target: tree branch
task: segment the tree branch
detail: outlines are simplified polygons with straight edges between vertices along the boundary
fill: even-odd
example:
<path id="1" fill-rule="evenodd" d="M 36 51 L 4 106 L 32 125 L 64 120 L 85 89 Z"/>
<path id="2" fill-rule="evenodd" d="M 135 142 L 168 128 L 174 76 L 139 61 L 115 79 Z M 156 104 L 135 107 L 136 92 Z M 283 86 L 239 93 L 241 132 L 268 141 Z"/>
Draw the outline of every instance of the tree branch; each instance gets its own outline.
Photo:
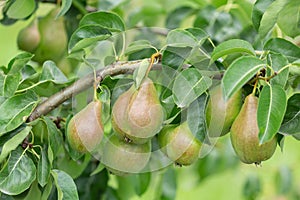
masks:
<path id="1" fill-rule="evenodd" d="M 73 84 L 63 89 L 57 93 L 51 96 L 43 102 L 37 106 L 31 114 L 28 119 L 29 122 L 34 120 L 42 116 L 47 114 L 53 110 L 68 99 L 77 94 L 82 92 L 87 89 L 93 86 L 95 82 L 93 73 L 91 73 L 73 83 Z M 132 73 L 137 68 L 138 68 L 142 60 L 135 61 L 120 61 L 107 66 L 106 67 L 96 71 L 96 78 L 97 83 L 101 82 L 107 75 L 113 76 L 121 74 L 125 74 Z M 161 64 L 153 64 L 153 69 L 161 69 Z"/>

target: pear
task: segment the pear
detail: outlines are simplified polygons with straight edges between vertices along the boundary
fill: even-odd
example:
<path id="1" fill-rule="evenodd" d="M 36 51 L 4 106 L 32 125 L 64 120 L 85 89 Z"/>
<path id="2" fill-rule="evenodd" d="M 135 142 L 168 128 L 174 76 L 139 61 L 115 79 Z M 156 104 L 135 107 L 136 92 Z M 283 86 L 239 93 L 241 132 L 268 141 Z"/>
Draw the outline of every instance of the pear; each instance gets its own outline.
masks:
<path id="1" fill-rule="evenodd" d="M 133 142 L 139 144 L 145 143 L 157 133 L 161 129 L 164 118 L 163 108 L 160 103 L 158 95 L 154 85 L 151 79 L 147 78 L 146 77 L 138 89 L 136 89 L 134 85 L 128 90 L 118 97 L 112 109 L 112 124 L 115 131 L 124 137 L 128 138 Z"/>
<path id="2" fill-rule="evenodd" d="M 151 140 L 143 144 L 139 144 L 129 143 L 125 142 L 124 139 L 120 139 L 117 135 L 113 134 L 105 144 L 103 150 L 101 161 L 110 172 L 117 175 L 121 176 L 136 173 L 140 173 L 146 166 L 150 159 L 151 153 Z"/>
<path id="3" fill-rule="evenodd" d="M 40 44 L 39 45 L 35 52 L 35 57 L 34 55 L 33 60 L 37 62 L 42 63 L 47 60 L 52 60 L 56 62 L 57 62 L 61 59 L 64 54 L 65 53 L 68 41 L 66 30 L 64 23 L 64 18 L 62 17 L 55 19 L 56 15 L 59 10 L 56 8 L 51 11 L 44 17 L 38 20 L 38 27 L 41 38 Z"/>
<path id="4" fill-rule="evenodd" d="M 38 46 L 40 42 L 41 38 L 38 28 L 37 21 L 36 19 L 33 21 L 26 27 L 20 31 L 17 38 L 17 42 L 18 48 L 24 51 L 31 52 L 29 53 L 34 53 Z"/>
<path id="5" fill-rule="evenodd" d="M 270 158 L 274 153 L 276 148 L 277 142 L 276 137 L 269 141 L 265 143 L 260 145 L 258 136 L 259 132 L 257 122 L 257 118 L 258 98 L 252 94 L 249 94 L 246 98 L 240 112 L 233 123 L 230 133 L 232 145 L 236 153 L 242 162 L 249 164 L 253 163 L 258 164 Z"/>
<path id="6" fill-rule="evenodd" d="M 165 126 L 158 135 L 158 141 L 162 151 L 163 152 L 173 161 L 177 164 L 180 165 L 189 165 L 195 162 L 198 158 L 202 144 L 201 143 L 198 139 L 194 137 L 188 126 L 187 122 L 185 122 L 178 126 L 174 125 Z"/>
<path id="7" fill-rule="evenodd" d="M 223 136 L 228 133 L 233 122 L 240 110 L 242 105 L 242 91 L 240 90 L 235 93 L 229 100 L 225 102 L 222 95 L 222 90 L 221 85 L 218 85 L 210 91 L 210 97 L 206 110 L 206 120 L 208 128 L 208 135 L 211 137 L 216 137 Z"/>
<path id="8" fill-rule="evenodd" d="M 73 149 L 81 153 L 91 152 L 99 145 L 103 137 L 103 125 L 101 120 L 102 104 L 99 100 L 96 100 L 91 102 L 83 109 L 75 115 L 73 117 L 68 124 L 67 131 L 67 138 L 70 145 Z"/>

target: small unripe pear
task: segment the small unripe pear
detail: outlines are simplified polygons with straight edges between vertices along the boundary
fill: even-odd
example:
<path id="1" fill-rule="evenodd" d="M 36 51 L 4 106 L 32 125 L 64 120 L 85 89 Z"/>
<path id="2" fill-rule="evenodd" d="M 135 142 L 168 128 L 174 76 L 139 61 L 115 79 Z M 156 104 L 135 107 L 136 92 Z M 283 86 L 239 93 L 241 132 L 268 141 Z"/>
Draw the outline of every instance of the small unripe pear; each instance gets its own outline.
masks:
<path id="1" fill-rule="evenodd" d="M 125 137 L 131 140 L 135 143 L 140 144 L 147 142 L 151 138 L 161 129 L 164 118 L 164 114 L 163 109 L 161 105 L 154 85 L 151 79 L 145 78 L 143 82 L 137 90 L 134 85 L 127 91 L 120 95 L 116 101 L 112 109 L 112 124 L 115 131 Z"/>
<path id="2" fill-rule="evenodd" d="M 140 173 L 146 166 L 149 161 L 151 154 L 151 143 L 149 140 L 147 143 L 141 144 L 128 143 L 116 135 L 114 133 L 105 144 L 103 150 L 101 161 L 106 167 L 112 173 L 119 176 L 136 173 Z"/>
<path id="3" fill-rule="evenodd" d="M 178 126 L 171 125 L 164 127 L 158 135 L 158 139 L 162 152 L 163 152 L 172 160 L 177 164 L 182 165 L 189 165 L 195 162 L 198 158 L 200 151 L 201 145 L 202 145 L 200 141 L 196 138 L 194 136 L 190 130 L 187 122 L 184 122 L 184 123 Z"/>
<path id="4" fill-rule="evenodd" d="M 231 128 L 230 134 L 231 138 L 231 142 L 234 149 L 236 153 L 242 162 L 249 164 L 253 163 L 258 164 L 270 158 L 274 154 L 277 144 L 277 138 L 275 137 L 271 140 L 265 143 L 260 145 L 258 136 L 259 132 L 257 122 L 257 118 L 258 98 L 252 94 L 249 94 L 246 98 L 240 112 L 236 118 Z"/>
<path id="5" fill-rule="evenodd" d="M 229 100 L 225 102 L 222 95 L 222 90 L 221 85 L 218 85 L 210 91 L 210 97 L 206 110 L 206 120 L 208 128 L 208 135 L 211 137 L 217 137 L 222 136 L 228 133 L 233 122 L 240 110 L 242 105 L 242 91 L 240 90 L 235 93 Z"/>
<path id="6" fill-rule="evenodd" d="M 37 24 L 37 20 L 34 20 L 26 27 L 20 31 L 17 38 L 17 42 L 19 49 L 32 53 L 34 53 L 37 48 L 39 44 L 41 39 Z"/>
<path id="7" fill-rule="evenodd" d="M 75 115 L 73 117 L 68 124 L 67 131 L 67 138 L 70 145 L 73 149 L 81 153 L 91 152 L 99 145 L 103 137 L 103 125 L 101 119 L 102 103 L 98 100 L 94 100 L 96 101 L 91 102 L 83 109 Z"/>

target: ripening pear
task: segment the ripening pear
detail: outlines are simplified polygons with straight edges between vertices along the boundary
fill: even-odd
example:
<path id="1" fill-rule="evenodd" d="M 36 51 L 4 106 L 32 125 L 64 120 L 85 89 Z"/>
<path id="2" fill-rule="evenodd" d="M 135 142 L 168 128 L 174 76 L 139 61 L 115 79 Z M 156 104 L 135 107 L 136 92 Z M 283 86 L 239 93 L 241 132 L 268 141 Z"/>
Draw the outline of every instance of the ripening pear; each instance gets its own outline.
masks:
<path id="1" fill-rule="evenodd" d="M 158 135 L 158 140 L 161 150 L 172 160 L 177 164 L 182 165 L 189 165 L 195 162 L 198 158 L 200 151 L 201 145 L 202 145 L 200 141 L 196 138 L 194 136 L 190 130 L 187 122 L 184 122 L 184 123 L 178 126 L 174 125 L 165 126 L 160 132 Z"/>
<path id="2" fill-rule="evenodd" d="M 115 131 L 125 137 L 131 140 L 135 143 L 140 144 L 147 142 L 151 138 L 161 129 L 164 118 L 164 112 L 159 100 L 156 89 L 151 79 L 147 78 L 146 77 L 138 89 L 136 89 L 134 85 L 128 90 L 118 97 L 112 109 L 112 124 Z"/>
<path id="3" fill-rule="evenodd" d="M 102 104 L 99 100 L 96 100 L 91 102 L 83 109 L 75 115 L 73 117 L 68 124 L 67 131 L 67 138 L 70 145 L 73 149 L 81 153 L 84 153 L 93 151 L 101 141 L 103 137 L 103 125 L 101 120 Z"/>
<path id="4" fill-rule="evenodd" d="M 233 122 L 240 110 L 242 105 L 242 91 L 240 90 L 235 93 L 229 100 L 225 102 L 222 95 L 222 90 L 221 85 L 218 85 L 210 91 L 210 97 L 206 110 L 206 120 L 208 128 L 208 135 L 211 137 L 217 137 L 222 136 L 228 133 Z"/>
<path id="5" fill-rule="evenodd" d="M 36 19 L 33 21 L 26 27 L 19 32 L 17 39 L 17 44 L 19 48 L 19 49 L 32 53 L 34 53 L 38 46 L 40 42 L 41 38 L 38 27 L 38 22 Z"/>
<path id="6" fill-rule="evenodd" d="M 151 153 L 151 141 L 141 144 L 128 143 L 116 135 L 114 133 L 105 144 L 103 150 L 101 161 L 109 171 L 116 175 L 122 176 L 128 174 L 139 173 L 145 168 L 150 159 Z"/>
<path id="7" fill-rule="evenodd" d="M 249 94 L 246 98 L 240 112 L 236 118 L 231 128 L 230 134 L 231 138 L 231 142 L 234 149 L 236 153 L 242 162 L 249 164 L 253 163 L 258 164 L 268 159 L 273 155 L 276 148 L 277 142 L 277 138 L 275 137 L 271 140 L 261 145 L 259 143 L 259 139 L 258 137 L 259 131 L 257 123 L 257 118 L 258 98 L 252 94 Z"/>
<path id="8" fill-rule="evenodd" d="M 64 23 L 64 18 L 62 17 L 57 18 L 59 19 L 55 19 L 56 15 L 57 14 L 59 10 L 56 8 L 51 11 L 45 16 L 38 21 L 38 27 L 41 39 L 40 43 L 38 47 L 35 52 L 34 51 L 35 55 L 32 60 L 42 63 L 47 60 L 52 60 L 56 62 L 57 62 L 61 59 L 65 52 L 67 47 L 68 40 L 66 30 Z"/>

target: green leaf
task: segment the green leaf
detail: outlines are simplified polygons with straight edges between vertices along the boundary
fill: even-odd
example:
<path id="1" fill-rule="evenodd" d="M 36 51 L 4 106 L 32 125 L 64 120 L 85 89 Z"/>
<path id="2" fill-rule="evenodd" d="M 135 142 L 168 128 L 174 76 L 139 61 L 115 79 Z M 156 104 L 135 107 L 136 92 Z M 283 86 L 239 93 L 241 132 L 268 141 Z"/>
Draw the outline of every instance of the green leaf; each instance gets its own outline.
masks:
<path id="1" fill-rule="evenodd" d="M 140 196 L 145 193 L 149 186 L 151 178 L 151 173 L 149 172 L 150 173 L 146 173 L 135 175 L 136 179 L 135 181 L 134 179 L 134 188 L 136 192 L 137 195 Z"/>
<path id="2" fill-rule="evenodd" d="M 300 57 L 300 48 L 291 42 L 281 38 L 273 38 L 269 40 L 268 40 L 264 46 L 264 50 L 271 50 L 269 51 L 280 53 L 288 58 L 289 62 L 293 62 L 299 59 Z"/>
<path id="3" fill-rule="evenodd" d="M 284 133 L 285 134 L 295 134 L 300 133 L 300 93 L 295 93 L 288 99 L 286 112 L 284 117 L 283 122 L 280 128 L 280 132 Z"/>
<path id="4" fill-rule="evenodd" d="M 111 36 L 111 32 L 107 29 L 101 26 L 93 24 L 89 24 L 91 25 L 87 25 L 79 27 L 72 35 L 69 41 L 68 49 L 69 53 L 81 50 L 96 43 L 97 42 L 103 40 L 105 40 Z"/>
<path id="5" fill-rule="evenodd" d="M 16 149 L 23 141 L 29 133 L 31 131 L 31 127 L 29 126 L 26 127 L 26 128 L 22 130 L 14 136 L 3 145 L 0 157 L 0 163 L 2 163 L 4 159 L 8 156 L 10 152 Z"/>
<path id="6" fill-rule="evenodd" d="M 146 75 L 147 71 L 148 68 L 150 63 L 149 60 L 150 59 L 143 59 L 138 68 L 134 71 L 133 75 L 133 79 L 135 82 L 135 87 L 138 88 L 139 88 Z"/>
<path id="7" fill-rule="evenodd" d="M 238 39 L 233 39 L 223 42 L 216 47 L 213 51 L 211 55 L 212 62 L 213 61 L 214 61 L 221 57 L 234 53 L 247 53 L 254 56 L 255 55 L 255 51 L 251 44 L 248 42 L 244 40 Z"/>
<path id="8" fill-rule="evenodd" d="M 68 80 L 67 78 L 56 65 L 53 61 L 45 61 L 43 65 L 43 69 L 39 79 L 40 82 L 49 81 L 51 81 L 58 84 L 62 84 L 68 82 Z"/>
<path id="9" fill-rule="evenodd" d="M 162 185 L 161 190 L 162 188 L 162 197 L 161 199 L 167 200 L 171 200 L 175 199 L 176 195 L 177 187 L 177 180 L 176 182 L 177 177 L 174 169 L 170 168 L 168 168 L 168 169 L 163 176 Z"/>
<path id="10" fill-rule="evenodd" d="M 19 83 L 21 79 L 21 75 L 20 73 L 4 75 L 0 70 L 0 96 L 6 97 L 7 98 L 13 96 L 19 85 Z"/>
<path id="11" fill-rule="evenodd" d="M 53 186 L 53 184 L 52 180 L 49 179 L 49 180 L 44 189 L 41 197 L 41 200 L 48 200 L 52 190 Z"/>
<path id="12" fill-rule="evenodd" d="M 81 19 L 79 26 L 80 27 L 87 25 L 97 25 L 109 30 L 109 31 L 116 32 L 120 32 L 125 31 L 125 26 L 123 20 L 116 14 L 111 12 L 99 11 L 100 12 L 95 12 L 87 14 Z"/>
<path id="13" fill-rule="evenodd" d="M 265 65 L 264 62 L 257 58 L 255 57 L 245 56 L 235 60 L 228 68 L 225 72 L 221 83 L 223 90 L 223 97 L 225 101 L 229 99 L 233 94 L 244 86 L 261 68 Z"/>
<path id="14" fill-rule="evenodd" d="M 261 19 L 260 24 L 258 31 L 261 38 L 264 38 L 269 33 L 276 23 L 277 21 L 278 16 L 280 12 L 290 0 L 276 0 L 270 5 L 268 7 L 264 13 Z"/>
<path id="15" fill-rule="evenodd" d="M 178 27 L 180 27 L 182 21 L 192 14 L 194 10 L 193 8 L 187 6 L 183 6 L 175 9 L 171 12 L 168 15 L 166 21 L 166 28 L 170 29 L 170 30 L 174 29 Z"/>
<path id="16" fill-rule="evenodd" d="M 19 73 L 22 68 L 29 62 L 34 55 L 30 53 L 26 52 L 19 54 L 9 62 L 7 70 L 7 74 L 12 74 Z"/>
<path id="17" fill-rule="evenodd" d="M 275 181 L 274 181 L 276 186 L 276 190 L 278 194 L 288 194 L 289 191 L 291 191 L 291 189 L 293 186 L 293 175 L 291 170 L 288 166 L 284 165 L 280 167 L 279 168 L 275 175 Z"/>
<path id="18" fill-rule="evenodd" d="M 259 138 L 260 144 L 267 142 L 273 138 L 279 130 L 281 124 L 283 119 L 286 108 L 287 101 L 286 94 L 282 87 L 277 85 L 265 85 L 260 93 L 258 105 L 257 117 L 259 132 Z"/>
<path id="19" fill-rule="evenodd" d="M 252 20 L 254 28 L 257 30 L 259 29 L 262 17 L 265 12 L 269 6 L 274 0 L 256 0 L 256 1 L 253 7 L 252 14 Z"/>
<path id="20" fill-rule="evenodd" d="M 197 39 L 189 32 L 185 30 L 176 29 L 171 31 L 170 31 L 167 36 L 167 44 L 170 46 L 182 47 L 186 47 L 188 46 L 193 47 L 197 45 L 198 43 Z"/>
<path id="21" fill-rule="evenodd" d="M 201 75 L 200 71 L 194 68 L 188 68 L 179 73 L 175 79 L 174 84 L 172 89 L 173 95 L 174 100 L 178 107 L 185 107 L 189 106 L 192 102 L 208 89 L 211 85 L 212 84 L 212 80 L 208 77 L 204 76 Z"/>
<path id="22" fill-rule="evenodd" d="M 50 175 L 51 166 L 47 156 L 46 151 L 45 149 L 42 149 L 38 163 L 37 171 L 37 175 L 38 183 L 43 187 L 48 183 Z"/>
<path id="23" fill-rule="evenodd" d="M 10 98 L 3 102 L 0 106 L 0 136 L 7 132 L 12 130 L 16 128 L 26 121 L 27 118 L 31 113 L 35 107 L 37 103 L 37 97 L 34 92 L 30 91 L 26 91 L 28 92 L 22 94 L 16 95 Z"/>
<path id="24" fill-rule="evenodd" d="M 34 181 L 31 186 L 27 195 L 26 196 L 23 200 L 29 200 L 38 199 L 40 200 L 41 198 L 41 194 L 42 196 L 41 190 L 39 188 L 37 181 Z"/>
<path id="25" fill-rule="evenodd" d="M 70 8 L 72 4 L 72 0 L 62 0 L 62 3 L 61 8 L 59 12 L 56 16 L 56 19 L 66 14 L 66 13 Z"/>
<path id="26" fill-rule="evenodd" d="M 288 61 L 286 57 L 281 54 L 275 53 L 269 53 L 267 59 L 268 57 L 268 63 L 272 68 L 275 72 L 278 72 L 279 70 L 287 65 L 288 65 Z M 271 81 L 270 81 L 272 85 L 279 85 L 283 87 L 285 86 L 288 80 L 289 72 L 289 68 L 286 68 L 280 73 L 271 79 Z M 273 74 L 269 73 L 268 72 L 268 76 L 270 76 Z M 266 70 L 270 71 L 269 69 Z"/>
<path id="27" fill-rule="evenodd" d="M 179 69 L 190 55 L 192 48 L 190 47 L 177 47 L 167 46 L 167 48 L 163 51 L 162 60 L 162 65 L 170 67 L 176 70 Z"/>
<path id="28" fill-rule="evenodd" d="M 193 134 L 199 141 L 204 142 L 207 134 L 206 115 L 206 111 L 205 113 L 206 108 L 207 96 L 205 93 L 198 98 L 188 107 L 187 114 L 187 122 L 190 129 Z"/>
<path id="29" fill-rule="evenodd" d="M 125 56 L 141 51 L 145 49 L 152 48 L 154 48 L 148 40 L 138 40 L 133 42 L 132 42 L 126 49 L 124 53 L 125 55 Z"/>
<path id="30" fill-rule="evenodd" d="M 56 199 L 61 200 L 79 200 L 79 199 L 76 186 L 73 180 L 68 174 L 63 171 L 57 170 L 55 169 L 51 171 L 51 173 L 54 179 L 56 188 L 57 188 L 58 198 Z"/>
<path id="31" fill-rule="evenodd" d="M 262 191 L 261 181 L 258 176 L 257 174 L 253 174 L 248 176 L 246 181 L 243 187 L 243 195 L 245 198 L 246 199 L 257 199 L 257 197 Z"/>
<path id="32" fill-rule="evenodd" d="M 99 173 L 105 169 L 105 166 L 101 163 L 99 163 L 95 170 L 89 175 L 92 176 L 98 173 Z"/>
<path id="33" fill-rule="evenodd" d="M 21 193 L 28 189 L 36 177 L 36 169 L 34 164 L 32 160 L 23 152 L 21 148 L 18 148 L 18 149 L 12 152 L 7 163 L 0 173 L 0 191 L 5 194 L 12 195 L 16 195 Z"/>
<path id="34" fill-rule="evenodd" d="M 7 16 L 13 19 L 22 19 L 27 17 L 32 14 L 36 7 L 35 0 L 16 0 L 9 8 L 7 12 Z"/>
<path id="35" fill-rule="evenodd" d="M 192 27 L 194 28 L 188 28 L 184 30 L 192 34 L 196 39 L 197 40 L 198 40 L 200 44 L 205 41 L 205 40 L 209 38 L 209 36 L 203 29 L 196 27 Z"/>

